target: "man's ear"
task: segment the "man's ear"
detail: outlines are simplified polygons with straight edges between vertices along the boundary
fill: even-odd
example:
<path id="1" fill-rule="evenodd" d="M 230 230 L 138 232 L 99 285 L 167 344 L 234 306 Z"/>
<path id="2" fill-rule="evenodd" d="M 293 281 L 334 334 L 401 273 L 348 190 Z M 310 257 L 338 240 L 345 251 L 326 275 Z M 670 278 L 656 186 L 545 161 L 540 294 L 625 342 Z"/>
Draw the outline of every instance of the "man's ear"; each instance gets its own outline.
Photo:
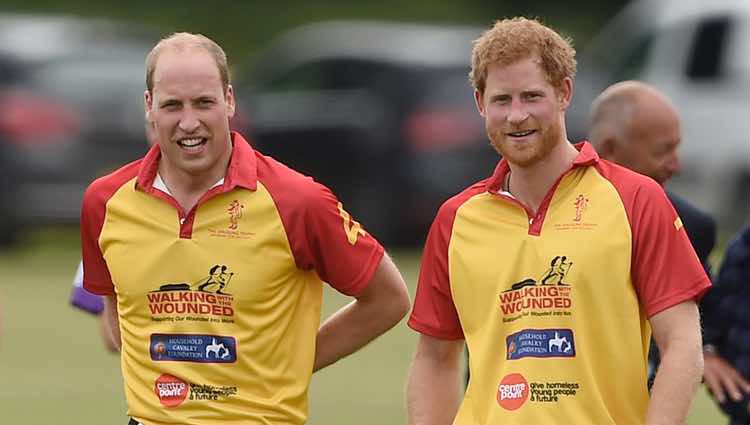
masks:
<path id="1" fill-rule="evenodd" d="M 474 91 L 474 98 L 476 107 L 479 113 L 482 117 L 485 117 L 485 110 L 483 102 L 483 93 L 476 89 Z"/>
<path id="2" fill-rule="evenodd" d="M 616 146 L 617 142 L 613 137 L 609 136 L 605 136 L 599 143 L 596 150 L 601 158 L 609 160 L 613 160 L 616 155 Z"/>
<path id="3" fill-rule="evenodd" d="M 227 103 L 227 110 L 229 118 L 231 120 L 234 116 L 236 108 L 236 102 L 232 85 L 227 85 L 225 98 Z"/>
<path id="4" fill-rule="evenodd" d="M 152 114 L 153 104 L 153 98 L 149 90 L 145 90 L 144 93 L 144 107 L 146 118 L 147 121 L 151 122 L 152 121 L 151 112 Z"/>
<path id="5" fill-rule="evenodd" d="M 567 77 L 562 80 L 560 87 L 557 90 L 558 100 L 560 103 L 562 110 L 566 110 L 570 104 L 572 99 L 573 91 L 573 80 L 569 77 Z"/>

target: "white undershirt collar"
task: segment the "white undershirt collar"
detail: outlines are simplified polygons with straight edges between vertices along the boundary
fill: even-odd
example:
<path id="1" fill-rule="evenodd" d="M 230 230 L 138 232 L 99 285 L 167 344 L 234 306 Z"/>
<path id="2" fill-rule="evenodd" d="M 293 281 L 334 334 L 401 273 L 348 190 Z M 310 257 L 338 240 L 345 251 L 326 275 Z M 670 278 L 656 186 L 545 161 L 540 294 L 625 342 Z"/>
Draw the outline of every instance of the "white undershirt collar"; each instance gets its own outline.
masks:
<path id="1" fill-rule="evenodd" d="M 166 185 L 158 172 L 153 184 L 153 187 L 173 197 L 174 196 L 170 191 Z M 210 189 L 212 189 L 218 186 L 223 185 L 224 181 L 224 177 L 220 178 Z"/>

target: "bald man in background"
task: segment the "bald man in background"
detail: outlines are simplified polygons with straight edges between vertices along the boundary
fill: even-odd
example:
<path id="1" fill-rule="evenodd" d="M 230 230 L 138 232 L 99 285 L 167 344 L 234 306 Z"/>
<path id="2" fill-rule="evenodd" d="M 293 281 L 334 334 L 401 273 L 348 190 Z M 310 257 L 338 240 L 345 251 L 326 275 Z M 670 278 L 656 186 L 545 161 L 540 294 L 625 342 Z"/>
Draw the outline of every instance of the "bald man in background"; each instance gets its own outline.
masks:
<path id="1" fill-rule="evenodd" d="M 599 95 L 592 105 L 589 139 L 602 158 L 607 159 L 652 178 L 664 186 L 673 175 L 679 172 L 681 167 L 678 151 L 681 140 L 680 122 L 677 112 L 669 99 L 652 86 L 636 81 L 625 81 L 610 86 Z M 743 393 L 750 391 L 750 385 L 732 365 L 719 355 L 711 342 L 711 334 L 721 330 L 713 329 L 704 316 L 704 358 L 705 362 L 704 379 L 709 389 L 718 402 L 723 404 L 728 396 L 737 402 L 743 399 Z M 716 238 L 716 224 L 713 218 L 667 190 L 668 196 L 679 215 L 698 257 L 710 275 L 709 255 L 714 246 Z M 652 377 L 658 364 L 658 353 L 652 343 L 651 358 L 652 369 L 649 373 Z M 706 300 L 712 295 L 710 290 Z"/>
<path id="2" fill-rule="evenodd" d="M 641 82 L 633 81 L 624 81 L 613 85 L 604 90 L 593 102 L 591 114 L 590 141 L 602 158 L 609 160 L 654 179 L 662 186 L 681 169 L 678 151 L 681 140 L 680 122 L 676 111 L 670 100 L 653 87 Z M 681 218 L 694 249 L 710 276 L 710 266 L 707 260 L 716 240 L 716 224 L 713 218 L 671 192 L 667 191 L 667 195 Z"/>

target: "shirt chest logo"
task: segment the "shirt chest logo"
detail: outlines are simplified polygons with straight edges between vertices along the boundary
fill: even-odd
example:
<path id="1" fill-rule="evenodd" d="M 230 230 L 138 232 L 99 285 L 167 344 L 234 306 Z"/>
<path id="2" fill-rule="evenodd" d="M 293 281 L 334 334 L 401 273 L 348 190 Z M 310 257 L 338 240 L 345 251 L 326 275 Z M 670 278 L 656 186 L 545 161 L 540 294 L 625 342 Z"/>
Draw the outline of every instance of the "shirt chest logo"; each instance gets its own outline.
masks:
<path id="1" fill-rule="evenodd" d="M 575 206 L 575 216 L 573 221 L 578 223 L 582 221 L 584 211 L 585 211 L 589 201 L 583 194 L 579 194 L 576 199 L 574 204 Z"/>
<path id="2" fill-rule="evenodd" d="M 503 322 L 512 322 L 526 316 L 569 316 L 572 305 L 571 293 L 572 287 L 566 280 L 567 275 L 573 265 L 572 261 L 566 256 L 556 256 L 551 260 L 549 268 L 537 279 L 529 278 L 513 283 L 510 288 L 499 294 L 500 310 L 503 317 Z"/>
<path id="3" fill-rule="evenodd" d="M 238 230 L 239 226 L 239 219 L 242 218 L 242 210 L 244 209 L 244 205 L 237 200 L 233 200 L 230 204 L 227 210 L 229 217 L 229 221 L 228 230 Z"/>
<path id="4" fill-rule="evenodd" d="M 530 357 L 542 358 L 555 357 L 575 357 L 576 353 L 574 338 L 574 332 L 570 329 L 525 329 L 506 337 L 507 357 L 508 360 L 515 360 Z"/>
<path id="5" fill-rule="evenodd" d="M 199 279 L 191 283 L 184 282 L 168 283 L 163 284 L 157 289 L 146 294 L 152 321 L 160 322 L 164 321 L 169 322 L 189 321 L 234 323 L 234 299 L 229 290 L 230 284 L 235 274 L 225 265 L 218 264 L 211 267 L 208 271 L 208 276 Z"/>
<path id="6" fill-rule="evenodd" d="M 568 201 L 566 202 L 569 209 L 566 215 L 569 214 L 569 219 L 560 223 L 556 223 L 554 226 L 555 230 L 591 230 L 597 227 L 597 223 L 592 223 L 588 218 L 587 210 L 589 206 L 590 200 L 585 194 L 581 193 L 576 196 L 572 202 Z"/>
<path id="7" fill-rule="evenodd" d="M 225 213 L 226 215 L 221 228 L 210 228 L 209 231 L 210 236 L 231 239 L 248 239 L 256 234 L 253 232 L 249 232 L 241 228 L 242 219 L 244 215 L 244 211 L 245 206 L 239 200 L 234 199 L 226 206 Z"/>

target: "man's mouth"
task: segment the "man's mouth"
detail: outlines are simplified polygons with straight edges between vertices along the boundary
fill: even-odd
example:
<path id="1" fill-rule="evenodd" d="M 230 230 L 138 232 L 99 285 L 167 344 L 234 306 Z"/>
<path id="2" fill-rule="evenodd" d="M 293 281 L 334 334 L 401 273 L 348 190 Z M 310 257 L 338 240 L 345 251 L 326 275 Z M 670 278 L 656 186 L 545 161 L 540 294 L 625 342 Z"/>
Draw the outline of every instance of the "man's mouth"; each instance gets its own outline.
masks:
<path id="1" fill-rule="evenodd" d="M 188 149 L 197 149 L 207 143 L 207 138 L 198 137 L 196 138 L 184 138 L 177 141 L 177 143 L 181 148 Z"/>
<path id="2" fill-rule="evenodd" d="M 523 131 L 512 132 L 506 133 L 506 134 L 511 137 L 524 137 L 532 134 L 535 133 L 535 130 L 525 130 Z"/>

